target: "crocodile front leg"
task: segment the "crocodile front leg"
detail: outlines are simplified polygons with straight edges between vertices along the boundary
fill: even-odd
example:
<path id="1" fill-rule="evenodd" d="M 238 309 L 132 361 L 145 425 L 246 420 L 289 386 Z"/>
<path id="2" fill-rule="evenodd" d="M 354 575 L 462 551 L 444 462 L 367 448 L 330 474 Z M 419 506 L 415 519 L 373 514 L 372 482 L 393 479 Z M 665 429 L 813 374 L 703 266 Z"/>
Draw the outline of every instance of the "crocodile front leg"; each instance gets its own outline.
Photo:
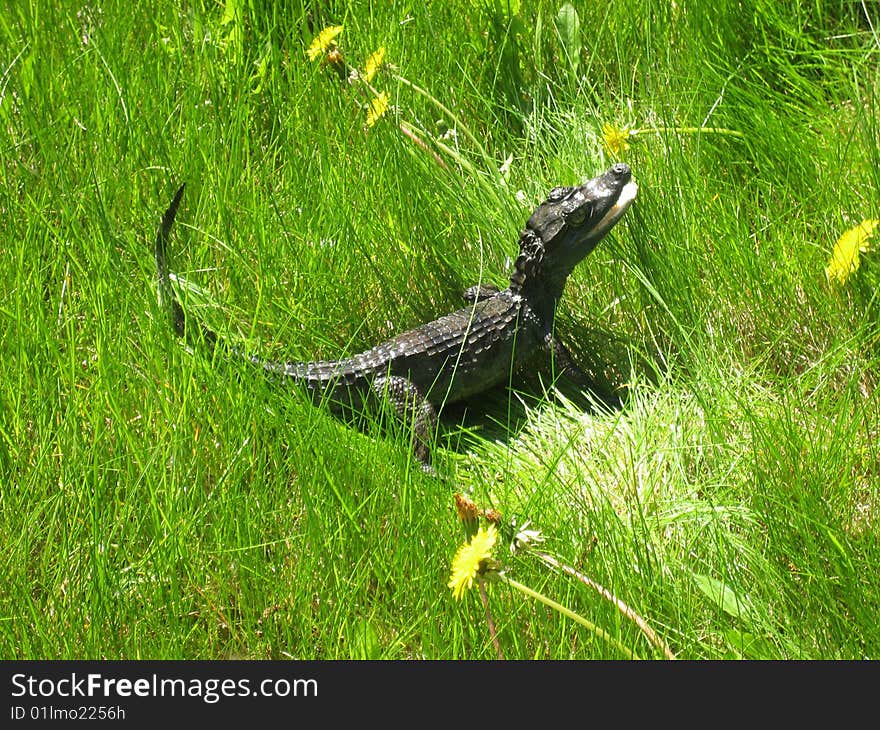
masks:
<path id="1" fill-rule="evenodd" d="M 591 375 L 578 365 L 566 346 L 549 332 L 544 339 L 544 345 L 550 353 L 550 357 L 554 379 L 563 378 L 581 390 L 590 393 L 601 401 L 609 408 L 615 410 L 624 406 L 620 394 L 600 376 Z"/>
<path id="2" fill-rule="evenodd" d="M 545 345 L 550 353 L 553 372 L 554 377 L 564 377 L 570 380 L 583 389 L 591 387 L 591 379 L 578 365 L 571 354 L 558 338 L 551 333 L 547 333 L 545 337 Z"/>
<path id="3" fill-rule="evenodd" d="M 372 383 L 373 390 L 380 399 L 387 399 L 393 407 L 398 418 L 413 429 L 413 445 L 414 455 L 421 464 L 424 471 L 431 474 L 436 473 L 431 465 L 430 442 L 433 434 L 437 429 L 438 417 L 436 409 L 410 380 L 402 376 L 389 375 L 378 377 Z"/>
<path id="4" fill-rule="evenodd" d="M 545 346 L 550 353 L 554 379 L 561 377 L 572 383 L 581 390 L 590 392 L 599 398 L 608 406 L 613 409 L 619 408 L 621 404 L 620 398 L 616 395 L 610 393 L 597 382 L 596 378 L 592 377 L 579 366 L 563 343 L 551 333 L 547 333 L 545 337 Z"/>

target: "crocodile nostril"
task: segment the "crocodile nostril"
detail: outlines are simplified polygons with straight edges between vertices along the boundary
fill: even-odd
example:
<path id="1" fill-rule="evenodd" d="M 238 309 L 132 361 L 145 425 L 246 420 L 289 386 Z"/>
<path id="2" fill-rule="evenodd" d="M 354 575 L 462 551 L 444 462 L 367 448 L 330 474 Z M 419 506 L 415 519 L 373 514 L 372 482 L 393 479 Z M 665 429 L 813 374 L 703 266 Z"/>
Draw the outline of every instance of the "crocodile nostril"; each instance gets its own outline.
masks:
<path id="1" fill-rule="evenodd" d="M 624 176 L 631 173 L 630 167 L 625 163 L 620 162 L 615 164 L 612 168 L 612 171 L 618 176 Z"/>

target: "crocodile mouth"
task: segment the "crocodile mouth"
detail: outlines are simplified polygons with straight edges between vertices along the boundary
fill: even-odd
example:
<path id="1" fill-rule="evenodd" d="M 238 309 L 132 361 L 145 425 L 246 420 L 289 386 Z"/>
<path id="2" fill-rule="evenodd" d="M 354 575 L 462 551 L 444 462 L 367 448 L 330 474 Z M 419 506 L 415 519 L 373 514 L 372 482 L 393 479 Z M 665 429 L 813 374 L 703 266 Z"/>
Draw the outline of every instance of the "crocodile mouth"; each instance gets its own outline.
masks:
<path id="1" fill-rule="evenodd" d="M 617 221 L 621 218 L 635 198 L 638 191 L 638 186 L 635 181 L 630 180 L 621 190 L 614 204 L 596 225 L 591 235 L 595 236 L 596 234 L 603 235 L 615 225 Z"/>

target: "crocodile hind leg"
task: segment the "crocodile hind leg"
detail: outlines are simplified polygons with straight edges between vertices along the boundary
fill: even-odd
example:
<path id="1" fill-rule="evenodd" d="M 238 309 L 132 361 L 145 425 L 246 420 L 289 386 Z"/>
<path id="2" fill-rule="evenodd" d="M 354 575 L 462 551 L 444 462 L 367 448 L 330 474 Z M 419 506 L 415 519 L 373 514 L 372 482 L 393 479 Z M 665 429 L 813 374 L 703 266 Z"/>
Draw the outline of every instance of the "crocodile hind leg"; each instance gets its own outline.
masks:
<path id="1" fill-rule="evenodd" d="M 391 375 L 376 378 L 372 385 L 375 394 L 381 399 L 386 399 L 393 406 L 396 417 L 413 428 L 413 443 L 414 455 L 422 465 L 422 469 L 431 474 L 435 473 L 431 465 L 430 442 L 438 422 L 437 412 L 434 406 L 423 396 L 415 385 L 405 377 Z"/>

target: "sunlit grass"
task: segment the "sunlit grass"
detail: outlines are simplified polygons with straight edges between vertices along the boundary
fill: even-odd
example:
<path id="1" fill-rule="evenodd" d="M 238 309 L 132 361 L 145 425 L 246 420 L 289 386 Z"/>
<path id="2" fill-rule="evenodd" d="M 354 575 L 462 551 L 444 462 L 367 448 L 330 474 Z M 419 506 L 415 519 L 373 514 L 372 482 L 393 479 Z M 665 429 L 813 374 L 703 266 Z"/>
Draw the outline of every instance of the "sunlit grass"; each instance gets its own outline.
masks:
<path id="1" fill-rule="evenodd" d="M 879 473 L 877 241 L 841 236 L 880 216 L 879 55 L 871 7 L 847 2 L 611 5 L 598 13 L 547 2 L 534 9 L 464 11 L 454 3 L 413 8 L 406 18 L 382 3 L 316 19 L 270 4 L 189 7 L 153 0 L 135 12 L 16 2 L 0 28 L 0 255 L 0 356 L 0 656 L 7 658 L 562 658 L 879 657 Z M 151 246 L 159 217 L 179 183 L 188 183 L 171 241 L 172 263 L 196 312 L 242 346 L 278 358 L 335 358 L 461 306 L 461 290 L 478 283 L 505 285 L 519 230 L 548 189 L 590 177 L 618 158 L 631 163 L 641 191 L 626 218 L 569 281 L 556 326 L 561 337 L 604 384 L 628 395 L 622 411 L 594 410 L 567 389 L 546 397 L 532 380 L 516 395 L 502 389 L 447 415 L 438 438 L 436 480 L 413 464 L 407 429 L 369 415 L 354 429 L 292 391 L 255 377 L 246 364 L 212 362 L 175 341 L 157 304 Z M 453 495 L 466 494 L 499 525 L 494 553 L 507 579 L 452 597 L 449 566 L 463 541 Z M 534 551 L 509 550 L 526 530 L 545 540 Z"/>

